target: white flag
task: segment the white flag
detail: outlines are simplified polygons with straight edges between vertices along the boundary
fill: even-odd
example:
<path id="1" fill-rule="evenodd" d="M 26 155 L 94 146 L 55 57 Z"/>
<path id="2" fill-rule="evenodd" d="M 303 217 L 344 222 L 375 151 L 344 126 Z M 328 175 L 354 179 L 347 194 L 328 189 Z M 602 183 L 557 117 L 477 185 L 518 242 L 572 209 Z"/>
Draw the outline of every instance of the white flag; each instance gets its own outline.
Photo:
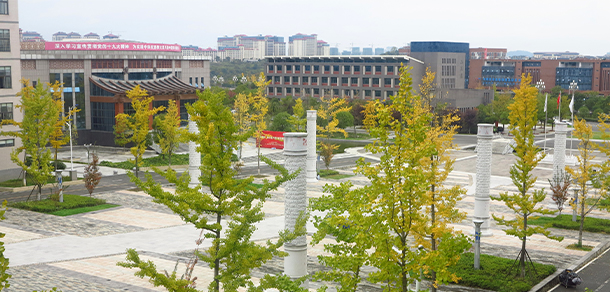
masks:
<path id="1" fill-rule="evenodd" d="M 574 113 L 574 99 L 573 97 L 569 105 L 569 108 L 572 114 Z"/>
<path id="2" fill-rule="evenodd" d="M 545 95 L 545 99 L 544 112 L 547 112 L 547 107 L 548 93 Z"/>

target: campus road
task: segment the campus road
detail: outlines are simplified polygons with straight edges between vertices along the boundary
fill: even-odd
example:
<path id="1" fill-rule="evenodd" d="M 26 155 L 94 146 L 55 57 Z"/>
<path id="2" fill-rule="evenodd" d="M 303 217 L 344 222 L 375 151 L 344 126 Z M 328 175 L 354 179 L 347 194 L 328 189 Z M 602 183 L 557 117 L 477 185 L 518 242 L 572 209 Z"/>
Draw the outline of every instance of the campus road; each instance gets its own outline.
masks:
<path id="1" fill-rule="evenodd" d="M 586 288 L 593 292 L 610 292 L 610 249 L 577 272 L 583 281 L 582 284 L 575 288 L 566 288 L 562 286 L 558 286 L 549 291 L 556 292 L 585 291 Z"/>
<path id="2" fill-rule="evenodd" d="M 95 193 L 109 192 L 134 188 L 135 184 L 129 180 L 129 177 L 125 174 L 104 177 L 95 189 Z M 6 200 L 9 202 L 20 201 L 25 201 L 30 195 L 31 191 L 13 193 L 9 192 L 0 192 L 0 202 Z M 334 159 L 331 163 L 332 168 L 350 167 L 354 166 L 356 161 L 360 157 L 346 157 Z M 81 195 L 90 195 L 83 184 L 70 185 L 66 193 Z M 247 176 L 257 174 L 257 166 L 245 166 L 240 172 L 240 176 Z M 274 170 L 262 162 L 261 167 L 261 173 L 268 174 L 273 174 L 278 173 Z M 151 171 L 151 174 L 154 180 L 162 184 L 169 183 L 163 177 Z M 50 192 L 49 189 L 43 189 L 43 198 L 46 198 Z M 31 199 L 36 199 L 36 194 L 35 192 L 31 194 Z M 366 161 L 374 162 L 372 160 L 366 159 Z"/>

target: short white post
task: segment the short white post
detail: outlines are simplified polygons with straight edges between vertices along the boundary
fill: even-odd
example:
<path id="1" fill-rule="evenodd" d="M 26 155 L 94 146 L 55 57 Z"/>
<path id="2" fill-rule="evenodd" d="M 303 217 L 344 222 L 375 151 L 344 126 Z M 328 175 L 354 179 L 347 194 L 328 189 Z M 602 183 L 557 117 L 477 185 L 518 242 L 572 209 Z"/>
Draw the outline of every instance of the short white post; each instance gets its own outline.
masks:
<path id="1" fill-rule="evenodd" d="M 474 269 L 479 271 L 480 267 L 480 258 L 481 250 L 480 252 L 481 232 L 481 225 L 485 222 L 481 220 L 474 220 L 475 228 L 475 243 L 474 264 Z"/>
<path id="2" fill-rule="evenodd" d="M 284 133 L 284 155 L 286 156 L 285 167 L 291 173 L 300 169 L 300 172 L 296 178 L 285 183 L 285 228 L 289 230 L 293 230 L 299 216 L 306 211 L 307 205 L 306 172 L 305 174 L 308 144 L 307 133 Z M 307 243 L 306 236 L 300 236 L 294 240 L 284 244 L 284 248 L 288 255 L 284 259 L 284 273 L 288 276 L 294 279 L 307 275 Z M 303 285 L 307 287 L 307 282 Z"/>
<path id="3" fill-rule="evenodd" d="M 481 228 L 481 234 L 484 236 L 491 236 L 492 234 L 490 227 L 490 184 L 491 174 L 492 152 L 493 124 L 478 124 L 477 143 L 476 179 L 476 189 L 474 207 L 474 221 L 483 221 Z"/>
<path id="4" fill-rule="evenodd" d="M 317 110 L 307 110 L 307 139 L 308 143 L 307 148 L 307 182 L 317 182 L 317 164 L 316 157 L 317 159 L 316 150 L 316 136 Z"/>
<path id="5" fill-rule="evenodd" d="M 197 151 L 197 146 L 198 146 L 195 142 L 191 141 L 188 143 L 189 151 L 189 171 L 190 179 L 189 188 L 196 188 L 199 184 L 199 178 L 201 174 L 200 165 L 201 167 L 201 155 Z M 189 114 L 188 132 L 191 133 L 198 134 L 199 132 L 196 122 L 192 118 Z"/>

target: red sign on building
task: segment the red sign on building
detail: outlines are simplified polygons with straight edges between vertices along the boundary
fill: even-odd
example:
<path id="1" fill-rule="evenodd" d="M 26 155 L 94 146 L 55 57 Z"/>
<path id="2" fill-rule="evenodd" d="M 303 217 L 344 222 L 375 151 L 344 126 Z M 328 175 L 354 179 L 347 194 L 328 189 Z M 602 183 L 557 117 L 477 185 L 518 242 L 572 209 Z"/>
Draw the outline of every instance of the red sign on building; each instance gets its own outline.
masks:
<path id="1" fill-rule="evenodd" d="M 261 140 L 261 147 L 266 148 L 270 148 L 283 149 L 284 147 L 284 138 L 283 134 L 286 132 L 274 131 L 263 131 L 263 133 L 266 137 Z"/>

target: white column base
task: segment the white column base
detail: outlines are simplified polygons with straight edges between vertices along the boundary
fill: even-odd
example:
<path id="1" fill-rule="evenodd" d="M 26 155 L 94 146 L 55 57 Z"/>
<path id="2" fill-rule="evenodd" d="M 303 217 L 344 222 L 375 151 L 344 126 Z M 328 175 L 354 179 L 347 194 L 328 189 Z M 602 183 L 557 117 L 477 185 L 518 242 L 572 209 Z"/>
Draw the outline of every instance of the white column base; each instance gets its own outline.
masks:
<path id="1" fill-rule="evenodd" d="M 294 279 L 296 279 L 307 275 L 307 245 L 294 246 L 290 245 L 284 245 L 284 251 L 289 254 L 284 259 L 284 274 Z M 303 283 L 306 289 L 308 285 L 307 281 Z"/>

